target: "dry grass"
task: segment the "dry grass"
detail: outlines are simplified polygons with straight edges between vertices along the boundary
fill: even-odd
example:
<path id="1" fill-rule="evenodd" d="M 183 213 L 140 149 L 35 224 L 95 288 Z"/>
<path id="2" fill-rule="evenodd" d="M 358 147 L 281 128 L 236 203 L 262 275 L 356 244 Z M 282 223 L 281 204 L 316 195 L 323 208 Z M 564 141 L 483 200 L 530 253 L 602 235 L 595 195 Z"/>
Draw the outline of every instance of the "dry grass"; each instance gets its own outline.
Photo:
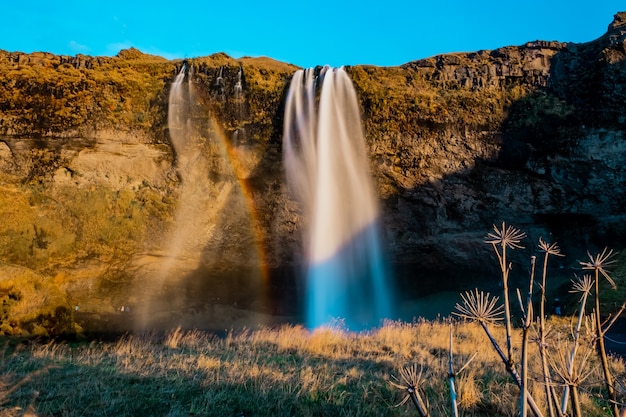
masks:
<path id="1" fill-rule="evenodd" d="M 354 334 L 335 329 L 321 329 L 311 332 L 299 326 L 285 326 L 274 329 L 233 331 L 222 337 L 198 331 L 175 330 L 160 336 L 153 334 L 129 335 L 112 342 L 71 343 L 53 342 L 46 344 L 5 339 L 0 367 L 0 416 L 27 415 L 99 416 L 104 415 L 207 416 L 347 415 L 354 416 L 400 416 L 412 411 L 410 403 L 397 407 L 406 394 L 392 385 L 402 369 L 418 364 L 422 374 L 420 392 L 427 399 L 432 416 L 450 416 L 446 379 L 449 339 L 449 323 L 420 321 L 412 324 L 393 322 L 371 333 Z M 459 370 L 471 355 L 479 354 L 458 378 L 459 408 L 462 415 L 487 416 L 504 416 L 517 414 L 519 391 L 504 371 L 495 353 L 487 348 L 484 333 L 477 323 L 454 322 L 455 368 Z M 602 375 L 593 371 L 581 391 L 585 416 L 603 415 L 597 399 Z M 542 399 L 541 364 L 534 350 L 530 357 L 531 393 L 538 399 Z M 615 360 L 614 373 L 624 376 L 624 364 Z M 569 323 L 562 320 L 551 324 L 568 332 Z M 504 329 L 496 325 L 494 335 L 504 341 Z M 517 331 L 512 343 L 516 349 L 521 342 Z"/>

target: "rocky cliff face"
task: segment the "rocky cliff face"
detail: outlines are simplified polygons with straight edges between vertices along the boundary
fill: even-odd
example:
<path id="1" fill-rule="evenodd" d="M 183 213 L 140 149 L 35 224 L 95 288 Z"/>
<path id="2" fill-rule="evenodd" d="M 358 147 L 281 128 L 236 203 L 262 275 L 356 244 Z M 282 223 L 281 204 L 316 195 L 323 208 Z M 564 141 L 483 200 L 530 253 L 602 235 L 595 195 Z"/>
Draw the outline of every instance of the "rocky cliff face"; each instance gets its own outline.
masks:
<path id="1" fill-rule="evenodd" d="M 182 62 L 145 55 L 131 48 L 112 58 L 80 56 L 65 57 L 42 53 L 26 54 L 0 51 L 0 234 L 2 332 L 50 332 L 52 322 L 62 321 L 70 329 L 72 319 L 87 314 L 125 319 L 119 313 L 151 304 L 150 317 L 190 308 L 211 308 L 218 327 L 238 322 L 237 310 L 216 312 L 216 306 L 234 305 L 264 312 L 277 304 L 293 312 L 275 299 L 299 298 L 298 285 L 293 276 L 300 254 L 300 210 L 286 190 L 281 158 L 282 112 L 287 86 L 295 67 L 267 59 L 232 59 L 222 54 L 190 60 L 199 99 L 193 109 L 195 158 L 188 158 L 173 147 L 167 121 L 168 92 Z M 538 41 L 491 51 L 436 56 L 390 68 L 363 66 L 347 68 L 358 92 L 372 169 L 383 207 L 383 220 L 391 262 L 414 267 L 402 286 L 418 294 L 422 276 L 457 276 L 457 282 L 489 270 L 483 238 L 493 223 L 507 221 L 526 231 L 533 241 L 543 235 L 580 256 L 593 245 L 624 245 L 626 225 L 626 14 L 619 13 L 601 38 L 581 45 Z"/>
<path id="2" fill-rule="evenodd" d="M 505 220 L 519 226 L 533 237 L 551 235 L 564 245 L 612 244 L 623 239 L 624 142 L 625 103 L 622 91 L 625 83 L 624 40 L 624 14 L 618 14 L 604 37 L 586 44 L 569 44 L 537 41 L 521 46 L 467 54 L 444 55 L 410 63 L 400 68 L 371 70 L 370 78 L 385 72 L 406 79 L 375 98 L 365 89 L 362 94 L 373 157 L 385 204 L 391 243 L 398 258 L 445 269 L 454 263 L 460 270 L 478 268 L 480 238 L 491 223 Z M 370 68 L 359 68 L 352 71 L 364 75 Z"/>

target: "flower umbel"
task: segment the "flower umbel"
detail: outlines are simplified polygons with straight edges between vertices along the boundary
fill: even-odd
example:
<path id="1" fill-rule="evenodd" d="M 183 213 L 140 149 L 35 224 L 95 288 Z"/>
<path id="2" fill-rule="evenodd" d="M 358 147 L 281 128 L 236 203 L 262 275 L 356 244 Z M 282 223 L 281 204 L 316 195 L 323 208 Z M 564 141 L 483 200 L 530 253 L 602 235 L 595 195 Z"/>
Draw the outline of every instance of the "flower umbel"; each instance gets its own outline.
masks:
<path id="1" fill-rule="evenodd" d="M 597 366 L 590 365 L 590 357 L 595 351 L 592 345 L 585 344 L 581 346 L 582 351 L 578 355 L 572 356 L 572 347 L 566 342 L 557 345 L 554 353 L 549 356 L 550 365 L 564 385 L 577 386 L 581 384 L 596 370 Z"/>
<path id="2" fill-rule="evenodd" d="M 539 245 L 538 245 L 541 250 L 550 255 L 559 256 L 563 256 L 565 255 L 561 254 L 560 249 L 557 244 L 556 242 L 552 243 L 551 244 L 546 242 L 540 237 L 539 240 Z"/>
<path id="3" fill-rule="evenodd" d="M 404 404 L 411 398 L 411 394 L 415 392 L 418 388 L 422 380 L 423 374 L 423 369 L 421 368 L 418 370 L 417 364 L 413 364 L 409 367 L 404 367 L 399 370 L 400 378 L 398 378 L 392 375 L 392 378 L 398 382 L 389 381 L 394 387 L 407 391 L 407 394 L 401 402 L 395 406 L 400 406 Z"/>
<path id="4" fill-rule="evenodd" d="M 594 257 L 588 251 L 587 253 L 590 260 L 589 262 L 578 261 L 581 265 L 583 270 L 593 270 L 598 272 L 602 274 L 606 279 L 609 283 L 613 289 L 616 289 L 616 285 L 613 279 L 609 276 L 609 272 L 605 269 L 613 264 L 617 261 L 615 259 L 611 259 L 616 255 L 612 249 L 604 248 L 602 252 Z"/>
<path id="5" fill-rule="evenodd" d="M 457 316 L 468 319 L 488 323 L 494 323 L 502 319 L 503 313 L 503 305 L 497 305 L 498 298 L 497 296 L 491 297 L 489 293 L 480 292 L 476 288 L 473 293 L 469 291 L 461 295 L 463 303 L 462 305 L 458 303 L 454 306 L 458 312 L 452 312 Z"/>
<path id="6" fill-rule="evenodd" d="M 588 274 L 585 274 L 581 277 L 576 277 L 576 280 L 571 280 L 572 284 L 572 289 L 568 292 L 573 293 L 582 293 L 584 297 L 584 295 L 590 293 L 593 288 L 594 284 L 592 277 Z"/>
<path id="7" fill-rule="evenodd" d="M 488 233 L 485 239 L 485 243 L 496 245 L 500 245 L 503 247 L 510 247 L 511 249 L 518 248 L 522 250 L 523 246 L 519 245 L 519 242 L 526 237 L 525 233 L 511 226 L 506 226 L 505 222 L 503 222 L 500 230 L 497 226 L 493 225 L 494 232 Z"/>

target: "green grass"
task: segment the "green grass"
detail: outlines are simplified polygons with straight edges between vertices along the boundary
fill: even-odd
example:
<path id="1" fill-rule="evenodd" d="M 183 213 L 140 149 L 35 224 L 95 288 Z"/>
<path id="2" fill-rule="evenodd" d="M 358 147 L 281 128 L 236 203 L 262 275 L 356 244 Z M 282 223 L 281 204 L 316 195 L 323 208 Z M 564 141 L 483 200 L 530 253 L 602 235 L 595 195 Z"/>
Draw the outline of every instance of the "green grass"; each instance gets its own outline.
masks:
<path id="1" fill-rule="evenodd" d="M 449 395 L 447 390 L 448 322 L 422 322 L 412 323 L 389 323 L 380 329 L 366 334 L 351 334 L 329 328 L 310 332 L 298 326 L 231 332 L 222 337 L 198 331 L 174 330 L 164 335 L 146 334 L 128 335 L 109 342 L 53 342 L 47 343 L 6 338 L 2 341 L 0 373 L 0 416 L 26 415 L 37 416 L 287 416 L 393 416 L 416 415 L 410 403 L 396 407 L 407 393 L 390 384 L 401 368 L 416 363 L 424 372 L 422 391 L 428 398 L 432 416 L 450 416 Z M 484 416 L 504 416 L 517 414 L 518 390 L 505 373 L 494 352 L 490 350 L 479 325 L 454 321 L 455 353 L 455 368 L 459 369 L 471 355 L 478 354 L 470 365 L 457 379 L 461 415 Z M 583 408 L 587 416 L 603 416 L 598 373 L 594 373 L 585 386 Z M 613 359 L 612 364 L 618 377 L 624 377 L 624 362 Z M 536 398 L 541 399 L 541 384 L 532 381 L 530 387 Z M 562 320 L 550 323 L 566 332 L 570 323 Z M 539 375 L 538 364 L 531 359 L 532 375 Z M 503 337 L 502 327 L 495 327 L 497 337 Z M 519 339 L 516 335 L 515 346 L 519 348 Z"/>

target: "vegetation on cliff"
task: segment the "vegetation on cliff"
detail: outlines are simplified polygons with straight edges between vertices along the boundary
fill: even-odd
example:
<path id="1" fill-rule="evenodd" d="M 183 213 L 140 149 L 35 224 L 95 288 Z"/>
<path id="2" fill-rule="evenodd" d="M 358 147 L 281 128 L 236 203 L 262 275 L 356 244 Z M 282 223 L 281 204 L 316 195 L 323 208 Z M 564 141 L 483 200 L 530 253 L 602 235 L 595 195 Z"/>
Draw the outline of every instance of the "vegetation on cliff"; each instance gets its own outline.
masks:
<path id="1" fill-rule="evenodd" d="M 101 130 L 120 129 L 144 134 L 154 140 L 167 142 L 167 87 L 180 67 L 181 61 L 168 61 L 160 57 L 144 54 L 133 48 L 120 52 L 116 57 L 58 56 L 46 53 L 23 54 L 0 51 L 0 135 L 50 137 L 94 136 Z M 221 53 L 213 56 L 189 60 L 197 69 L 199 82 L 216 95 L 222 94 L 223 101 L 216 103 L 218 107 L 232 106 L 232 90 L 236 73 L 241 66 L 245 72 L 245 83 L 251 93 L 247 100 L 249 124 L 270 125 L 292 67 L 269 59 L 242 59 L 237 61 Z M 222 86 L 229 91 L 218 91 L 220 87 L 215 84 L 221 72 L 230 85 Z M 271 137 L 266 131 L 255 139 Z M 216 111 L 232 117 L 233 111 Z"/>

